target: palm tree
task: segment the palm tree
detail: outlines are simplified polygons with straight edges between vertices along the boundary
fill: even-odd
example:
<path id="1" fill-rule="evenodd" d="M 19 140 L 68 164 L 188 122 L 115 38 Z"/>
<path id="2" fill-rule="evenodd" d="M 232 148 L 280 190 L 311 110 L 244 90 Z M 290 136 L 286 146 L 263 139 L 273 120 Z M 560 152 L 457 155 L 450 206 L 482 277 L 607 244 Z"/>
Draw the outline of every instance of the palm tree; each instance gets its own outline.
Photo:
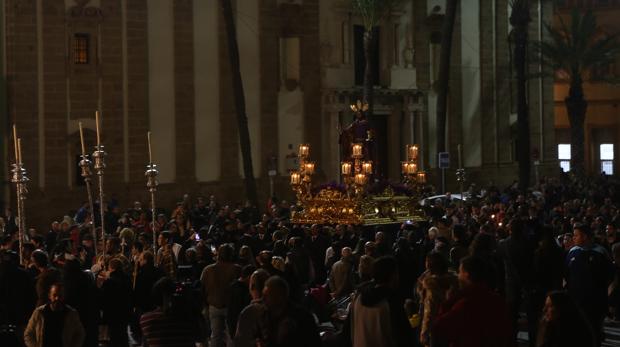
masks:
<path id="1" fill-rule="evenodd" d="M 372 103 L 373 85 L 374 83 L 372 73 L 372 56 L 373 28 L 390 15 L 391 10 L 404 1 L 402 0 L 352 0 L 354 10 L 362 17 L 365 31 L 363 40 L 364 46 L 365 66 L 363 88 L 363 101 L 369 104 L 369 112 L 372 113 Z"/>
<path id="2" fill-rule="evenodd" d="M 240 144 L 242 154 L 245 188 L 247 197 L 254 206 L 258 206 L 257 192 L 256 183 L 254 178 L 251 151 L 251 147 L 247 116 L 245 106 L 245 101 L 244 90 L 241 76 L 237 36 L 233 14 L 231 0 L 221 0 L 222 11 L 226 29 L 229 55 L 229 60 L 231 65 L 232 81 Z"/>
<path id="3" fill-rule="evenodd" d="M 442 25 L 440 59 L 438 69 L 438 78 L 436 82 L 436 90 L 437 94 L 436 107 L 437 133 L 436 131 L 437 141 L 437 152 L 445 152 L 446 136 L 447 102 L 448 97 L 450 73 L 450 64 L 452 43 L 453 31 L 458 3 L 458 0 L 447 0 L 446 5 L 446 13 Z"/>
<path id="4" fill-rule="evenodd" d="M 534 47 L 542 59 L 543 63 L 551 67 L 553 71 L 561 74 L 567 78 L 570 84 L 568 96 L 564 99 L 568 115 L 571 131 L 571 169 L 578 174 L 584 174 L 584 124 L 588 104 L 583 91 L 583 83 L 585 74 L 595 68 L 605 66 L 613 62 L 620 51 L 620 44 L 617 40 L 618 35 L 601 35 L 601 30 L 597 25 L 595 16 L 590 9 L 582 15 L 577 8 L 572 11 L 570 27 L 561 19 L 559 29 L 546 25 L 551 37 L 550 41 L 535 42 Z"/>
<path id="5" fill-rule="evenodd" d="M 510 3 L 511 8 L 510 23 L 513 27 L 512 34 L 512 39 L 514 43 L 513 59 L 516 75 L 516 89 L 517 93 L 516 97 L 517 109 L 517 134 L 518 140 L 517 155 L 519 178 L 519 188 L 521 192 L 525 192 L 529 186 L 530 174 L 530 154 L 529 110 L 527 100 L 527 56 L 528 34 L 528 26 L 531 21 L 530 12 L 529 0 L 511 0 Z"/>

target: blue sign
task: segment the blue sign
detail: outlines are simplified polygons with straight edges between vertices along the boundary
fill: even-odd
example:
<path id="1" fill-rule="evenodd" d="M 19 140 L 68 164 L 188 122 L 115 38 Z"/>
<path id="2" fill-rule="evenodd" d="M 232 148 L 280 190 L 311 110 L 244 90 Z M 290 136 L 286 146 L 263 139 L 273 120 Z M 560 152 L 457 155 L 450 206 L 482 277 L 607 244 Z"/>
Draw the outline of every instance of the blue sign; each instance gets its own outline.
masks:
<path id="1" fill-rule="evenodd" d="M 448 152 L 439 152 L 438 155 L 438 168 L 442 169 L 446 169 L 450 167 L 450 157 Z"/>

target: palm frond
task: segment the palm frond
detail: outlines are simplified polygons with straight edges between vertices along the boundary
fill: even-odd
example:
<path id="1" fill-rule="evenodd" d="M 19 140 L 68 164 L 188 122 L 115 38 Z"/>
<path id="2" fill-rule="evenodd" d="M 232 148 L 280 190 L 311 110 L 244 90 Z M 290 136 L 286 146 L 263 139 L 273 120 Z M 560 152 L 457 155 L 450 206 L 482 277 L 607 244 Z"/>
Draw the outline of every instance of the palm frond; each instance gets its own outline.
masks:
<path id="1" fill-rule="evenodd" d="M 380 22 L 390 15 L 391 11 L 396 8 L 404 2 L 404 0 L 352 0 L 353 9 L 361 16 L 366 30 L 370 30 Z"/>

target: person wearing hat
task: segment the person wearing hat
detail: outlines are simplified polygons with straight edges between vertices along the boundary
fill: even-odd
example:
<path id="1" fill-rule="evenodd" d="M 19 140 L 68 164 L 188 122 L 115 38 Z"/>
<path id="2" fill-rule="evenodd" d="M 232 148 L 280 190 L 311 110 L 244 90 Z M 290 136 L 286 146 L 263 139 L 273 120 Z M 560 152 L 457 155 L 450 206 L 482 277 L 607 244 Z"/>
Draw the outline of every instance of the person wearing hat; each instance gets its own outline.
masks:
<path id="1" fill-rule="evenodd" d="M 586 225 L 576 223 L 573 229 L 573 240 L 575 245 L 569 252 L 566 258 L 566 287 L 568 294 L 572 297 L 583 312 L 593 328 L 598 345 L 603 341 L 603 323 L 607 310 L 607 289 L 613 275 L 613 266 L 609 256 L 603 247 L 593 242 L 593 231 Z"/>

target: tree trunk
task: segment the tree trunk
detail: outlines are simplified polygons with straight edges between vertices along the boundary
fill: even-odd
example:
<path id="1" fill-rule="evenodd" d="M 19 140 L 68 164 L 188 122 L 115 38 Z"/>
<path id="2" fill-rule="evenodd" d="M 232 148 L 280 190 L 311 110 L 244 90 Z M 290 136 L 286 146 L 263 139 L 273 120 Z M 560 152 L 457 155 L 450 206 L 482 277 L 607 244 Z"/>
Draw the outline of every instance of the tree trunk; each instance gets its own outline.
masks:
<path id="1" fill-rule="evenodd" d="M 446 12 L 442 27 L 442 34 L 438 78 L 436 82 L 437 101 L 436 106 L 436 113 L 437 127 L 436 131 L 437 143 L 437 152 L 445 152 L 446 148 L 446 130 L 447 108 L 450 73 L 450 63 L 452 43 L 454 25 L 458 0 L 447 0 L 446 5 Z"/>
<path id="2" fill-rule="evenodd" d="M 585 170 L 584 163 L 585 159 L 584 150 L 585 143 L 584 130 L 584 125 L 587 108 L 587 102 L 584 97 L 582 85 L 582 80 L 578 74 L 573 76 L 569 92 L 569 96 L 565 98 L 565 104 L 566 106 L 571 129 L 571 171 L 574 171 L 577 175 L 581 175 L 585 174 Z"/>
<path id="3" fill-rule="evenodd" d="M 246 194 L 248 199 L 254 206 L 258 206 L 257 192 L 256 183 L 254 178 L 251 151 L 251 146 L 245 104 L 245 98 L 240 68 L 239 53 L 236 30 L 234 20 L 231 0 L 221 0 L 227 36 L 229 59 L 231 66 L 232 81 L 240 144 L 243 162 L 243 168 Z"/>
<path id="4" fill-rule="evenodd" d="M 373 28 L 366 28 L 363 39 L 365 60 L 365 66 L 363 88 L 363 101 L 369 104 L 367 115 L 368 117 L 372 112 L 373 85 L 374 85 L 372 70 L 372 58 Z"/>
<path id="5" fill-rule="evenodd" d="M 529 10 L 529 5 L 526 0 L 517 6 L 513 6 L 510 21 L 514 28 L 513 31 L 515 47 L 514 50 L 514 65 L 516 74 L 517 90 L 516 100 L 517 104 L 517 155 L 519 178 L 519 189 L 522 193 L 526 192 L 529 186 L 531 166 L 530 159 L 529 109 L 527 101 L 527 55 L 528 33 L 528 25 L 530 21 Z"/>

